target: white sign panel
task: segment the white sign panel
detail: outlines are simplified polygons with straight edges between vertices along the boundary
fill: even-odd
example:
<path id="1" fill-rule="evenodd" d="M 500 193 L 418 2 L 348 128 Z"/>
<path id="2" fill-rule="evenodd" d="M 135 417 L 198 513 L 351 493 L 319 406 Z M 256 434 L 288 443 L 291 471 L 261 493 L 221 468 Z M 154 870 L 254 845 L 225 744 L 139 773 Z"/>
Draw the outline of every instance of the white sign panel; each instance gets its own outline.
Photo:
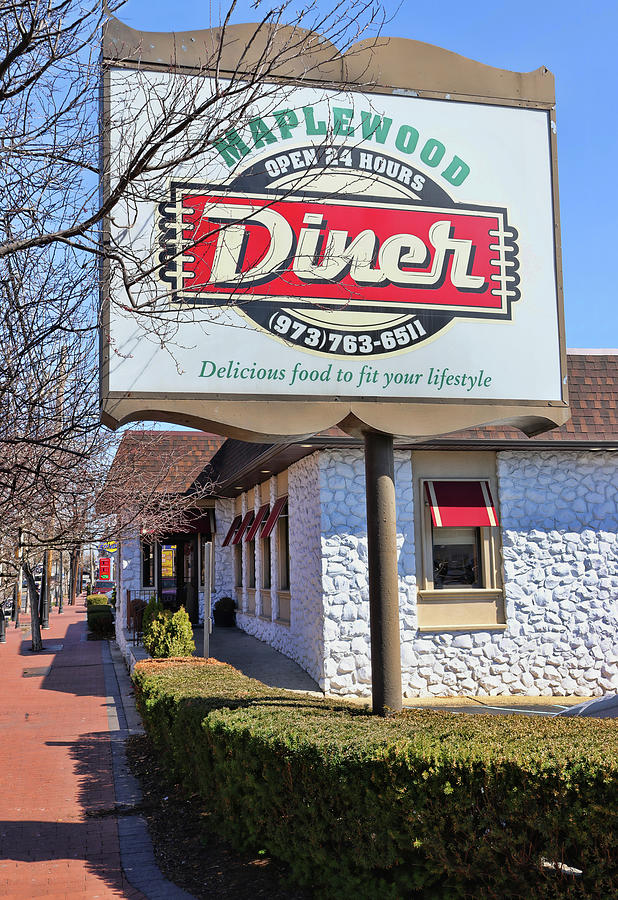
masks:
<path id="1" fill-rule="evenodd" d="M 419 399 L 486 402 L 561 401 L 562 395 L 554 237 L 549 116 L 546 110 L 303 87 L 281 89 L 280 100 L 273 85 L 267 102 L 252 104 L 244 121 L 201 158 L 179 166 L 171 180 L 150 176 L 142 191 L 113 216 L 110 238 L 153 274 L 129 292 L 118 277 L 111 282 L 109 391 L 235 398 L 397 400 Z M 108 76 L 111 119 L 125 124 L 111 131 L 110 159 L 121 167 L 129 145 L 150 129 L 157 102 L 181 76 L 113 68 Z M 157 313 L 148 328 L 133 308 Z M 213 86 L 203 78 L 199 90 L 206 94 Z"/>

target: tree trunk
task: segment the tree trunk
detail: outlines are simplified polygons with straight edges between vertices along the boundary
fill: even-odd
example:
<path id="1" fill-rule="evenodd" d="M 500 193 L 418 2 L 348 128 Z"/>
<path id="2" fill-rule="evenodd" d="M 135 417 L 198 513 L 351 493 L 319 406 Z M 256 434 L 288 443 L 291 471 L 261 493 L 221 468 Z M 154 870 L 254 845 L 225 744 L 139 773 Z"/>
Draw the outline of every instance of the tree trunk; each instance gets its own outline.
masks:
<path id="1" fill-rule="evenodd" d="M 79 565 L 80 555 L 80 548 L 75 548 L 70 551 L 70 576 L 69 599 L 69 605 L 75 605 L 78 588 Z"/>
<path id="2" fill-rule="evenodd" d="M 28 561 L 23 561 L 23 571 L 26 577 L 30 599 L 31 626 L 32 652 L 39 652 L 43 650 L 40 620 L 40 596 L 36 584 L 32 570 Z"/>

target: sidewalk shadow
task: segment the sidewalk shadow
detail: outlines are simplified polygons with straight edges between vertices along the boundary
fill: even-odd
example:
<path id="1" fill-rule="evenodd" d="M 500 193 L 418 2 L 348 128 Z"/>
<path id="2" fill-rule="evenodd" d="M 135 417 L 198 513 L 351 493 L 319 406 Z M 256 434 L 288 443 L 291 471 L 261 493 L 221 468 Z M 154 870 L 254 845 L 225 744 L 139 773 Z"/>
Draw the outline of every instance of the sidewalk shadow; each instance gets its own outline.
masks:
<path id="1" fill-rule="evenodd" d="M 97 877 L 109 888 L 124 893 L 128 885 L 121 868 L 117 813 L 112 771 L 112 752 L 108 733 L 90 733 L 79 736 L 75 741 L 47 741 L 45 746 L 66 746 L 74 763 L 76 779 L 78 783 L 78 801 L 84 821 L 77 822 L 25 821 L 0 820 L 0 844 L 2 860 L 11 860 L 27 862 L 50 862 L 75 859 L 84 861 L 88 873 Z M 58 883 L 58 890 L 62 892 L 62 884 Z"/>
<path id="2" fill-rule="evenodd" d="M 30 650 L 31 642 L 29 638 L 22 640 L 19 652 L 25 663 L 24 669 L 43 669 L 50 666 L 48 674 L 42 674 L 41 689 L 79 696 L 106 697 L 106 692 L 103 671 L 102 648 L 104 641 L 85 641 L 86 627 L 85 623 L 74 623 L 69 625 L 63 637 L 43 639 L 44 651 L 36 654 Z"/>

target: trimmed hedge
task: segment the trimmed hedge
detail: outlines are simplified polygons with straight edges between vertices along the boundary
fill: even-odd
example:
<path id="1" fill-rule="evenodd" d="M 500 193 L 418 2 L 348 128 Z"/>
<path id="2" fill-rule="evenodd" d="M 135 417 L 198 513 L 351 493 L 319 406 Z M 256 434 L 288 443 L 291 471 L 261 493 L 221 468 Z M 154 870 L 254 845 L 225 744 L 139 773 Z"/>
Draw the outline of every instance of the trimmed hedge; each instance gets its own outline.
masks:
<path id="1" fill-rule="evenodd" d="M 171 768 L 191 792 L 200 792 L 215 827 L 239 849 L 264 850 L 289 864 L 293 879 L 325 896 L 346 900 L 399 900 L 403 898 L 608 898 L 618 895 L 618 735 L 616 722 L 602 720 L 456 714 L 430 710 L 410 711 L 389 719 L 374 718 L 366 710 L 274 689 L 247 678 L 229 666 L 195 659 L 138 662 L 133 674 L 139 708 L 151 737 Z M 557 863 L 584 870 L 581 876 L 566 873 Z"/>
<path id="2" fill-rule="evenodd" d="M 113 633 L 114 629 L 113 620 L 113 616 L 111 606 L 107 605 L 100 605 L 96 604 L 90 606 L 87 610 L 87 622 L 89 630 L 96 634 L 104 635 Z"/>
<path id="3" fill-rule="evenodd" d="M 87 610 L 94 606 L 110 605 L 109 602 L 109 598 L 104 594 L 91 594 L 86 596 L 86 604 Z"/>

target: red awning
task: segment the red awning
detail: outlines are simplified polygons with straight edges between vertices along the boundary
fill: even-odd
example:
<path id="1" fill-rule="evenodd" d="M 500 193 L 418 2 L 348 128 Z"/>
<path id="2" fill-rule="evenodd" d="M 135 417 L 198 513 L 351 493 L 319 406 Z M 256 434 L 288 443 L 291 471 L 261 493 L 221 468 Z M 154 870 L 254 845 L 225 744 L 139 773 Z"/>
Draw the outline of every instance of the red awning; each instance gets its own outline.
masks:
<path id="1" fill-rule="evenodd" d="M 439 527 L 460 527 L 465 526 L 486 527 L 498 525 L 498 521 L 488 481 L 426 481 L 425 487 L 434 526 Z"/>
<path id="2" fill-rule="evenodd" d="M 232 540 L 232 545 L 237 545 L 242 539 L 244 533 L 247 528 L 251 522 L 253 518 L 254 514 L 253 510 L 249 510 L 245 515 L 241 523 Z"/>
<path id="3" fill-rule="evenodd" d="M 237 515 L 234 519 L 223 541 L 222 546 L 227 546 L 232 538 L 232 537 L 240 525 L 242 519 L 241 515 Z"/>
<path id="4" fill-rule="evenodd" d="M 276 501 L 261 531 L 261 538 L 265 539 L 269 537 L 287 502 L 287 497 L 282 497 Z"/>
<path id="5" fill-rule="evenodd" d="M 265 504 L 260 507 L 245 537 L 245 542 L 249 542 L 253 540 L 260 525 L 263 521 L 267 514 L 269 509 L 269 504 Z"/>

